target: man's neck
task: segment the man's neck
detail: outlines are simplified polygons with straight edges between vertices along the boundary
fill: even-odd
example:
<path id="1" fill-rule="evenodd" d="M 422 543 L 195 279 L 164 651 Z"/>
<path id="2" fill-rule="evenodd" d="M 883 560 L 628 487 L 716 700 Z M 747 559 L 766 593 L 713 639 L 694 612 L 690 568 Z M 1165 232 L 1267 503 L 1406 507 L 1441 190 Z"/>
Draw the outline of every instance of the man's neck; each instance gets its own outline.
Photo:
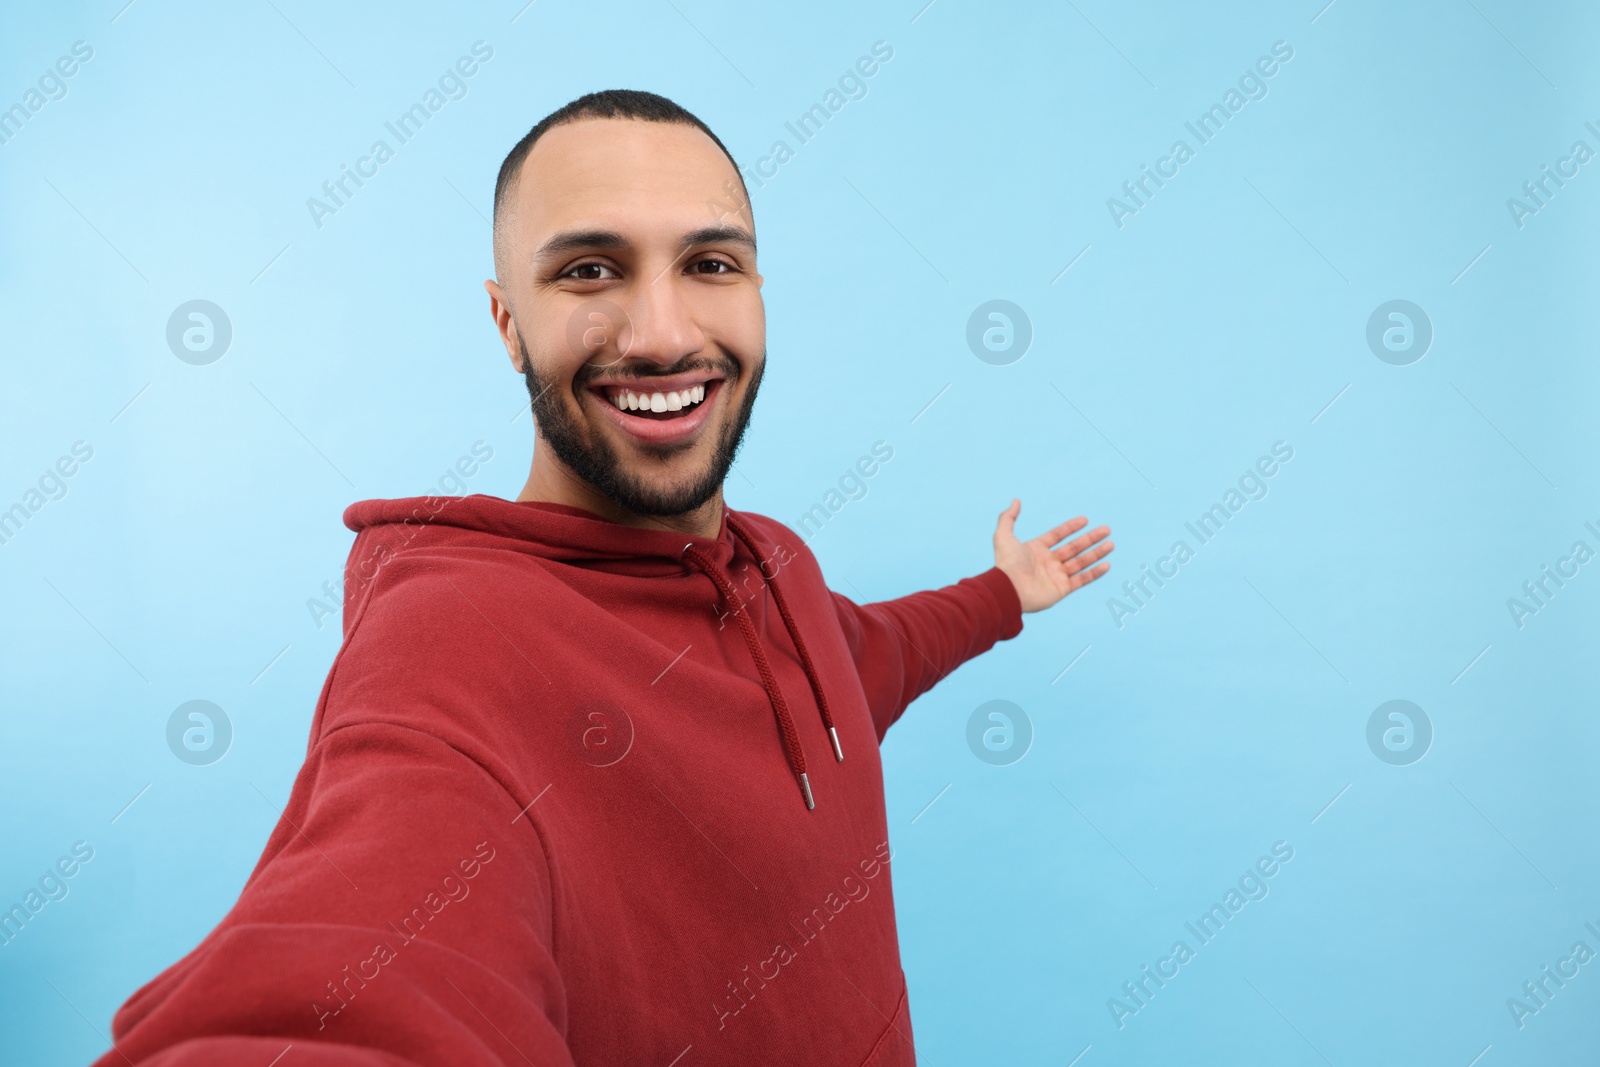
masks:
<path id="1" fill-rule="evenodd" d="M 711 499 L 692 511 L 670 516 L 643 515 L 620 508 L 564 466 L 540 462 L 540 453 L 536 450 L 529 477 L 515 501 L 554 503 L 580 508 L 611 522 L 630 527 L 667 530 L 699 538 L 716 538 L 722 528 L 723 498 L 720 487 Z"/>

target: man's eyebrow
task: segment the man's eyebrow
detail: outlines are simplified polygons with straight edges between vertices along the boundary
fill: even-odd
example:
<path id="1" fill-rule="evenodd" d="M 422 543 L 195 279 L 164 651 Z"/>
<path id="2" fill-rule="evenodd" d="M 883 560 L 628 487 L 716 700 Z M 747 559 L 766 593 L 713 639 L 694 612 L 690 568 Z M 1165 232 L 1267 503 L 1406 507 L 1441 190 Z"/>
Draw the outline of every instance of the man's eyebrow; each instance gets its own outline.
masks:
<path id="1" fill-rule="evenodd" d="M 574 230 L 555 233 L 541 245 L 535 254 L 535 259 L 546 259 L 576 251 L 592 249 L 624 249 L 630 247 L 628 240 L 618 232 L 605 230 Z M 692 231 L 683 236 L 680 245 L 685 250 L 702 244 L 731 243 L 745 246 L 753 254 L 757 251 L 754 235 L 740 226 L 711 226 Z"/>
<path id="2" fill-rule="evenodd" d="M 628 247 L 628 242 L 622 235 L 614 231 L 598 230 L 576 230 L 557 233 L 545 241 L 535 253 L 535 258 L 543 258 L 579 250 L 595 248 L 606 248 L 611 249 Z"/>
<path id="3" fill-rule="evenodd" d="M 693 231 L 684 236 L 681 245 L 685 250 L 698 245 L 720 243 L 732 243 L 745 246 L 753 255 L 756 251 L 756 241 L 753 234 L 741 227 L 731 226 L 712 226 Z"/>

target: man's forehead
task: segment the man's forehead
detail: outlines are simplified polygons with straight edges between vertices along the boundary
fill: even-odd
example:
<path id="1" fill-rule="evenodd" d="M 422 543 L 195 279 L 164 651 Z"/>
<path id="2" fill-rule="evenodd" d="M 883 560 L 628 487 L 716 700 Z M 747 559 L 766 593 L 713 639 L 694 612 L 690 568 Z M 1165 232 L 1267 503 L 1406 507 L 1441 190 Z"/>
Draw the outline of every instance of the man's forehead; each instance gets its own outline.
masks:
<path id="1" fill-rule="evenodd" d="M 742 185 L 730 161 L 712 139 L 693 125 L 628 119 L 584 119 L 552 128 L 537 141 L 523 166 L 517 188 L 518 209 L 527 236 L 588 224 L 652 223 L 672 231 L 704 226 L 712 221 L 750 226 L 751 220 Z"/>

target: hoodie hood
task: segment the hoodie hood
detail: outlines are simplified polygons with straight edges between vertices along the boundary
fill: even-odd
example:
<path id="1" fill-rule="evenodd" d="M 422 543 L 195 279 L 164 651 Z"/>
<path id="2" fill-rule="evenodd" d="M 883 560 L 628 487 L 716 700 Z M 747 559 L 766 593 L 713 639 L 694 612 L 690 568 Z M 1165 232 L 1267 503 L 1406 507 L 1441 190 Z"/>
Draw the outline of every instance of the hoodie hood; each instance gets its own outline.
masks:
<path id="1" fill-rule="evenodd" d="M 843 753 L 822 679 L 776 577 L 786 548 L 762 543 L 750 523 L 724 505 L 716 538 L 702 538 L 669 531 L 620 525 L 573 506 L 542 502 L 516 502 L 481 494 L 462 497 L 449 496 L 367 500 L 350 505 L 344 513 L 345 526 L 372 541 L 365 553 L 351 552 L 373 561 L 369 574 L 347 575 L 345 614 L 348 626 L 382 559 L 402 547 L 463 547 L 477 545 L 515 549 L 554 563 L 642 578 L 680 576 L 691 570 L 705 574 L 722 600 L 721 616 L 733 618 L 765 690 L 788 765 L 808 811 L 815 807 L 803 743 L 761 637 L 748 612 L 749 598 L 735 590 L 732 567 L 737 557 L 748 557 L 775 606 L 797 654 L 837 762 L 843 762 Z"/>

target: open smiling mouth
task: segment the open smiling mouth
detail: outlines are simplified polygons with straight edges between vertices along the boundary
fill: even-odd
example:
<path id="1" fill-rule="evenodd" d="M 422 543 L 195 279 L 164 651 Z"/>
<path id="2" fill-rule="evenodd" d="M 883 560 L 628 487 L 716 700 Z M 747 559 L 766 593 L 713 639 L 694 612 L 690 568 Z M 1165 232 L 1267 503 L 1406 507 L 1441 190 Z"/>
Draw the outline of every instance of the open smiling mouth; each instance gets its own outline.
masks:
<path id="1" fill-rule="evenodd" d="M 620 386 L 607 386 L 598 391 L 604 400 L 628 415 L 655 421 L 669 421 L 686 417 L 700 408 L 707 398 L 714 395 L 721 381 L 716 379 L 677 390 L 658 391 Z"/>

